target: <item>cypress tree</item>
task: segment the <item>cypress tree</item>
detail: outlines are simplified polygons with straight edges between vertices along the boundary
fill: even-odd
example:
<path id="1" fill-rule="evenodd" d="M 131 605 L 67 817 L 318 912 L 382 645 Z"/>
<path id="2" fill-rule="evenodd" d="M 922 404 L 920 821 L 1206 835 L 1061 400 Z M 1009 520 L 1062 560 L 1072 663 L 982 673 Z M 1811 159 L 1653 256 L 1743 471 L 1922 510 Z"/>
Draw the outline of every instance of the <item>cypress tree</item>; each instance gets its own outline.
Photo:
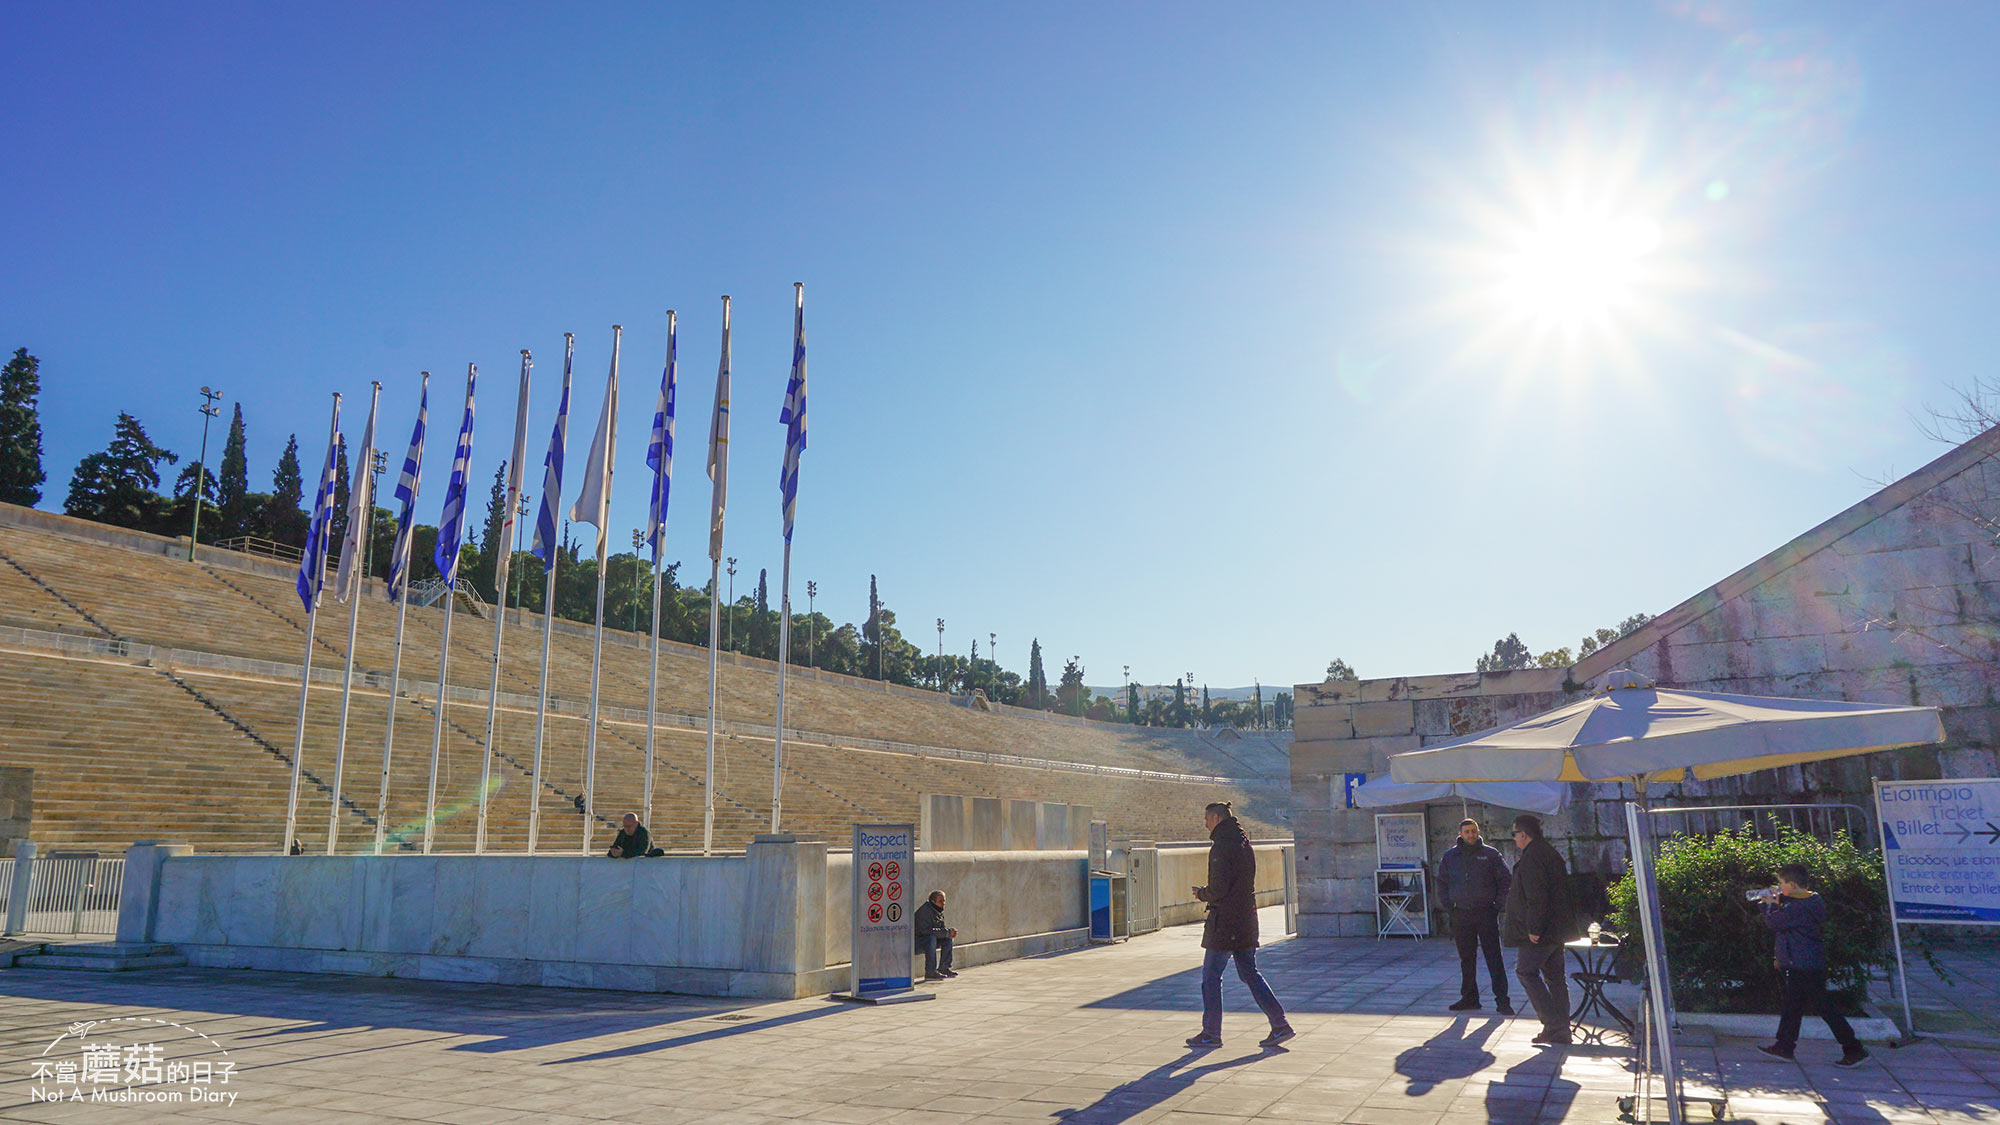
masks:
<path id="1" fill-rule="evenodd" d="M 250 517 L 246 499 L 248 495 L 246 441 L 245 427 L 240 402 L 235 405 L 222 456 L 216 474 L 216 498 L 220 527 L 217 537 L 226 538 L 246 534 Z"/>
<path id="2" fill-rule="evenodd" d="M 1047 685 L 1038 638 L 1031 639 L 1031 646 L 1027 690 L 1028 705 L 1038 708 L 1045 708 L 1047 704 Z"/>
<path id="3" fill-rule="evenodd" d="M 1138 724 L 1140 720 L 1139 713 L 1139 692 L 1137 683 L 1129 683 L 1127 689 L 1127 707 L 1128 723 Z"/>
<path id="4" fill-rule="evenodd" d="M 303 498 L 303 479 L 299 460 L 297 434 L 290 434 L 273 473 L 273 489 L 259 530 L 272 541 L 302 549 L 309 520 L 301 506 Z"/>
<path id="5" fill-rule="evenodd" d="M 489 493 L 489 500 L 479 547 L 480 562 L 471 576 L 474 585 L 489 602 L 498 599 L 493 586 L 496 565 L 503 552 L 509 549 L 505 541 L 507 464 L 504 459 L 496 469 Z"/>
<path id="6" fill-rule="evenodd" d="M 47 479 L 42 466 L 41 433 L 38 416 L 38 359 L 28 353 L 26 348 L 19 348 L 0 371 L 0 501 L 29 506 L 37 504 L 41 497 L 40 485 Z"/>

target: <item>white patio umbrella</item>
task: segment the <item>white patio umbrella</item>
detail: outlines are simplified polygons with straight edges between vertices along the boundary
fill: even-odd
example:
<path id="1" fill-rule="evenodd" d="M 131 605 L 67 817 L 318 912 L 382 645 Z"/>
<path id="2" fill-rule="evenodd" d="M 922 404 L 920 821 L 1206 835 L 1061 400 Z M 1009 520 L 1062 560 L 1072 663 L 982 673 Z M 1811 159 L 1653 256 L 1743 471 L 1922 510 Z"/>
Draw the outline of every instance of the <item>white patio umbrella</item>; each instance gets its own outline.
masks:
<path id="1" fill-rule="evenodd" d="M 1661 689 L 1625 668 L 1608 673 L 1591 697 L 1530 718 L 1432 747 L 1391 755 L 1390 778 L 1404 784 L 1524 781 L 1630 781 L 1643 803 L 1648 782 L 1719 777 L 1944 740 L 1943 725 L 1937 708 L 1777 698 Z M 1641 908 L 1642 935 L 1650 980 L 1660 986 L 1668 979 L 1657 893 L 1651 862 L 1651 827 L 1642 803 L 1626 803 Z M 1681 1125 L 1684 1113 L 1670 1034 L 1673 1022 L 1670 990 L 1657 986 L 1653 1014 L 1671 1122 Z"/>
<path id="2" fill-rule="evenodd" d="M 1566 784 L 1551 782 L 1446 782 L 1403 784 L 1386 775 L 1374 778 L 1355 787 L 1351 794 L 1357 807 L 1384 807 L 1431 802 L 1455 797 L 1463 801 L 1475 801 L 1494 806 L 1553 814 L 1559 812 L 1567 803 L 1570 789 Z"/>

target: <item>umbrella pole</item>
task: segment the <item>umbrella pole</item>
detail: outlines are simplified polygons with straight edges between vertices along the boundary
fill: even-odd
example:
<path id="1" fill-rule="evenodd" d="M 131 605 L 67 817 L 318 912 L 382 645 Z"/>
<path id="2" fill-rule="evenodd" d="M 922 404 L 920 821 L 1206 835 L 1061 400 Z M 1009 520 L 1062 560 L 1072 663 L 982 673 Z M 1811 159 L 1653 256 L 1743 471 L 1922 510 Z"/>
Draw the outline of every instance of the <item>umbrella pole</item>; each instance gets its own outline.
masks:
<path id="1" fill-rule="evenodd" d="M 1663 923 L 1653 865 L 1651 821 L 1645 805 L 1645 778 L 1634 779 L 1638 800 L 1626 803 L 1626 811 L 1636 889 L 1638 893 L 1643 947 L 1647 965 L 1648 989 L 1652 998 L 1653 1035 L 1658 1044 L 1661 1077 L 1671 1125 L 1684 1125 L 1684 1108 L 1680 1094 L 1680 1082 L 1672 1035 L 1674 1020 L 1667 961 L 1663 946 Z M 1642 1069 L 1648 1060 L 1640 1059 Z"/>

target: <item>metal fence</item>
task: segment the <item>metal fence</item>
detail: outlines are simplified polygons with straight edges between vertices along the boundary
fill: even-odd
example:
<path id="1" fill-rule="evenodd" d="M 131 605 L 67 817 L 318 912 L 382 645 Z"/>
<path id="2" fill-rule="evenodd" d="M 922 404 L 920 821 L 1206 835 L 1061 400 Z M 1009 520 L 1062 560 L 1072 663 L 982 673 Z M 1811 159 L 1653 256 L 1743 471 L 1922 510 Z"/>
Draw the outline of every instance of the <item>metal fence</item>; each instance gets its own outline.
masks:
<path id="1" fill-rule="evenodd" d="M 96 854 L 58 853 L 33 858 L 21 928 L 30 934 L 115 934 L 125 858 L 100 858 Z M 11 886 L 11 869 L 9 878 L 3 886 Z M 10 870 L 14 861 L 6 861 Z"/>
<path id="2" fill-rule="evenodd" d="M 1648 811 L 1659 819 L 1664 834 L 1712 835 L 1747 829 L 1760 839 L 1774 839 L 1787 830 L 1801 833 L 1825 843 L 1844 831 L 1861 848 L 1871 847 L 1876 836 L 1867 811 L 1858 805 L 1839 803 L 1793 804 L 1656 807 Z"/>
<path id="3" fill-rule="evenodd" d="M 15 859 L 11 858 L 0 858 L 0 920 L 4 920 L 7 916 L 11 898 L 15 865 Z"/>

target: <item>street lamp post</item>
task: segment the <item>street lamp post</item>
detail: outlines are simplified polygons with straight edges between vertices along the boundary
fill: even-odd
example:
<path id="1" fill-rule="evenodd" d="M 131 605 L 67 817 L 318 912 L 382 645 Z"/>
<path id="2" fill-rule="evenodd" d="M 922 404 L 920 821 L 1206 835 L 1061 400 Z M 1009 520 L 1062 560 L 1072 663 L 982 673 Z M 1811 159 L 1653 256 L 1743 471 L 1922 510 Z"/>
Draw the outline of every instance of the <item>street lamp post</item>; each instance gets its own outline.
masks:
<path id="1" fill-rule="evenodd" d="M 938 640 L 938 661 L 937 665 L 939 689 L 941 693 L 945 692 L 945 680 L 942 653 L 942 637 L 946 621 L 940 616 L 936 621 Z"/>
<path id="2" fill-rule="evenodd" d="M 629 618 L 631 624 L 628 631 L 636 632 L 638 607 L 640 599 L 639 576 L 639 552 L 646 542 L 644 529 L 634 529 L 632 533 L 632 541 L 634 552 L 632 609 Z"/>
<path id="3" fill-rule="evenodd" d="M 372 452 L 369 470 L 371 474 L 371 486 L 370 497 L 372 506 L 380 495 L 379 482 L 381 474 L 386 471 L 388 460 L 388 452 L 378 449 Z M 363 572 L 364 577 L 372 575 L 372 550 L 374 538 L 372 532 L 364 545 Z"/>
<path id="4" fill-rule="evenodd" d="M 516 544 L 514 550 L 517 555 L 522 552 L 522 545 L 527 516 L 530 510 L 531 495 L 524 489 L 519 495 L 516 516 L 517 531 Z M 521 620 L 523 612 L 520 590 L 521 568 L 510 566 L 510 574 L 513 596 L 517 612 L 517 621 Z"/>
<path id="5" fill-rule="evenodd" d="M 727 573 L 729 577 L 728 627 L 726 647 L 731 651 L 735 651 L 733 641 L 734 600 L 733 591 L 733 579 L 737 571 L 737 557 L 728 557 L 727 562 Z"/>
<path id="6" fill-rule="evenodd" d="M 205 401 L 198 409 L 204 418 L 201 454 L 197 464 L 197 479 L 195 483 L 193 517 L 190 535 L 189 562 L 195 561 L 196 547 L 203 492 L 205 485 L 205 466 L 206 446 L 210 421 L 218 416 L 219 412 L 214 403 L 222 395 L 206 385 L 199 390 Z"/>
<path id="7" fill-rule="evenodd" d="M 817 587 L 816 581 L 808 580 L 806 586 L 809 602 L 809 621 L 811 628 L 808 656 L 808 667 L 814 666 L 814 650 L 816 650 L 816 618 L 813 604 L 816 597 Z"/>

